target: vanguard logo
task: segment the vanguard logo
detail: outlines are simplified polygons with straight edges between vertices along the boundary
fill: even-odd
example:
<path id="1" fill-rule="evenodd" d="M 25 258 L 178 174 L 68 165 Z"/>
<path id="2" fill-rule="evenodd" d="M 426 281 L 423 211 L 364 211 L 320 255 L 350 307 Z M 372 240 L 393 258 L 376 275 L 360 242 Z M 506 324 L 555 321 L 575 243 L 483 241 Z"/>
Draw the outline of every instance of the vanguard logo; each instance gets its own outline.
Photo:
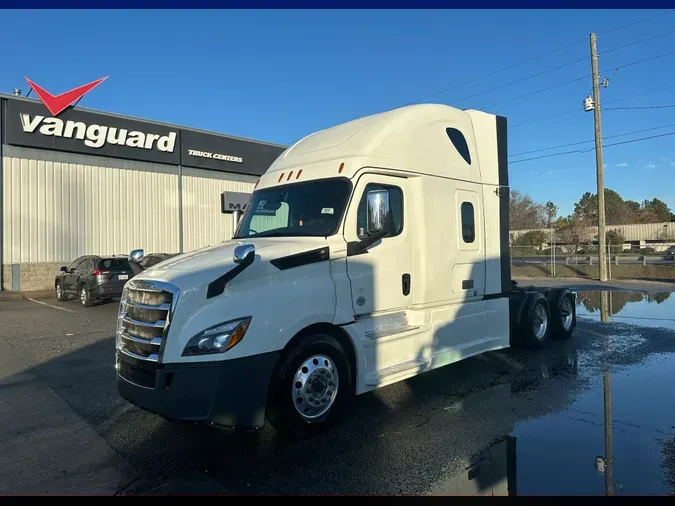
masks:
<path id="1" fill-rule="evenodd" d="M 108 78 L 105 77 L 92 82 L 55 96 L 51 94 L 28 78 L 25 77 L 26 82 L 36 93 L 52 115 L 56 116 L 74 102 L 79 100 L 87 93 L 102 82 Z"/>
<path id="2" fill-rule="evenodd" d="M 95 124 L 88 125 L 80 121 L 65 121 L 55 117 L 50 117 L 21 113 L 20 117 L 23 131 L 27 133 L 37 133 L 47 136 L 83 140 L 85 145 L 91 148 L 100 148 L 107 144 L 151 150 L 155 148 L 160 151 L 170 153 L 174 152 L 177 133 L 173 132 L 163 136 L 155 134 Z M 51 114 L 56 116 L 62 112 L 107 78 L 97 80 L 56 96 L 52 95 L 29 79 L 25 78 L 30 87 L 34 90 Z"/>
<path id="3" fill-rule="evenodd" d="M 37 130 L 41 135 L 83 140 L 85 145 L 92 148 L 100 148 L 107 144 L 152 150 L 154 146 L 160 151 L 172 153 L 175 147 L 177 132 L 171 132 L 167 135 L 148 134 L 138 131 L 132 131 L 94 124 L 87 125 L 82 122 L 69 120 L 65 122 L 58 118 L 37 115 L 32 118 L 26 113 L 20 114 L 23 131 L 27 133 L 33 133 Z"/>

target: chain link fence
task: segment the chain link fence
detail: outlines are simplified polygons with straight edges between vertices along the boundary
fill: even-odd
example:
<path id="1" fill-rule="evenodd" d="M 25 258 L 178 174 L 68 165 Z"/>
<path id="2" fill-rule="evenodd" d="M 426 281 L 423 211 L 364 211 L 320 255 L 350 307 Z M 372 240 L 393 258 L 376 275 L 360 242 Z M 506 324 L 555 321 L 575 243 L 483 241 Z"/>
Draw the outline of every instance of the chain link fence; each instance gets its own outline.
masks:
<path id="1" fill-rule="evenodd" d="M 562 274 L 568 276 L 576 270 L 578 275 L 588 275 L 592 267 L 597 268 L 599 260 L 598 245 L 574 244 L 560 244 L 552 243 L 539 246 L 510 246 L 510 259 L 512 268 L 516 273 L 520 270 L 534 274 L 538 273 L 556 278 L 556 269 Z M 675 267 L 675 247 L 670 243 L 651 243 L 644 247 L 629 247 L 625 245 L 607 245 L 606 254 L 608 265 L 608 273 L 611 278 L 611 266 L 627 265 L 638 266 L 659 265 Z"/>

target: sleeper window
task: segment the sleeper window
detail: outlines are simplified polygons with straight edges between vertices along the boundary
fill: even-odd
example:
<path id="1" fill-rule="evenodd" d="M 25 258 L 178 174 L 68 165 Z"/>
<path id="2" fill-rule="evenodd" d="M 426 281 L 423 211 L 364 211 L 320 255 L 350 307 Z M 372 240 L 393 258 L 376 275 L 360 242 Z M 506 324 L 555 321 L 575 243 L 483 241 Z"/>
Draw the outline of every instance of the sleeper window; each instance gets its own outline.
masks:
<path id="1" fill-rule="evenodd" d="M 366 226 L 367 206 L 367 195 L 369 191 L 378 190 L 384 190 L 388 191 L 389 195 L 390 208 L 392 215 L 394 230 L 388 237 L 393 237 L 399 235 L 403 228 L 403 196 L 402 191 L 399 187 L 370 183 L 366 187 L 362 195 L 359 205 L 357 215 L 357 233 L 360 240 L 368 237 Z"/>
<path id="2" fill-rule="evenodd" d="M 457 129 L 453 128 L 446 128 L 446 133 L 455 148 L 460 155 L 466 162 L 467 164 L 471 165 L 471 160 L 470 151 L 466 139 L 462 133 L 462 132 Z"/>
<path id="3" fill-rule="evenodd" d="M 473 243 L 475 239 L 475 228 L 474 209 L 473 205 L 469 202 L 463 202 L 461 206 L 461 212 L 462 234 L 463 241 L 467 243 Z"/>

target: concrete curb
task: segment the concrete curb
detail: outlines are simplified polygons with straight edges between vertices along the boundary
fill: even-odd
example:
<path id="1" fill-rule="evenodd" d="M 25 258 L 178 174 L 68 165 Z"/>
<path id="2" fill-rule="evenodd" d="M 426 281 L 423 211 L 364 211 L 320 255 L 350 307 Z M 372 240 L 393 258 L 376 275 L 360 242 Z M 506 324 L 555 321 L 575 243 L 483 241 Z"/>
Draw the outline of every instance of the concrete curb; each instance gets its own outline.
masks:
<path id="1" fill-rule="evenodd" d="M 51 290 L 46 291 L 42 291 L 16 292 L 0 291 L 0 301 L 9 300 L 20 300 L 39 299 L 43 299 L 52 298 L 55 296 Z"/>

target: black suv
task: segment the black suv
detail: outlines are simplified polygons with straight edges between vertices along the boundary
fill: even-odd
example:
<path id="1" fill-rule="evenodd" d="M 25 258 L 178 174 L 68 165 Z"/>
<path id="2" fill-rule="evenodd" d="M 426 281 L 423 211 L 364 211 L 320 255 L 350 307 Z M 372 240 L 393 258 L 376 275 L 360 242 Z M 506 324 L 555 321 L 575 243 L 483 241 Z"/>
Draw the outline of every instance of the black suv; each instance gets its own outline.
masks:
<path id="1" fill-rule="evenodd" d="M 127 257 L 102 257 L 90 255 L 79 257 L 68 266 L 62 266 L 59 273 L 55 279 L 55 291 L 57 300 L 62 301 L 67 300 L 70 294 L 78 295 L 82 305 L 86 307 L 92 306 L 97 299 L 104 299 L 121 296 L 125 283 L 135 275 Z"/>

